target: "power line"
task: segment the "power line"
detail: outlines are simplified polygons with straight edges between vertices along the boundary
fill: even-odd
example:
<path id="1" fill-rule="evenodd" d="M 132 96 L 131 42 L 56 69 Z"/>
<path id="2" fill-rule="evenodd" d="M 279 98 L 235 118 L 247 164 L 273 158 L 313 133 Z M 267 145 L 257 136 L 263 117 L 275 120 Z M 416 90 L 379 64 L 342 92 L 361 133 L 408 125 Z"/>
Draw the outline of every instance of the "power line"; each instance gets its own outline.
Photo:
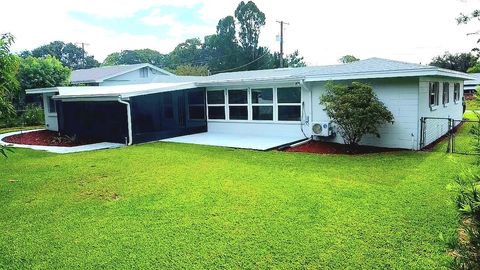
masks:
<path id="1" fill-rule="evenodd" d="M 290 24 L 286 22 L 282 20 L 283 21 L 278 21 L 276 22 L 280 24 L 280 68 L 283 68 L 284 66 L 284 47 L 283 49 L 284 43 L 284 25 L 288 25 Z"/>
<path id="2" fill-rule="evenodd" d="M 256 62 L 267 55 L 268 54 L 270 53 L 268 51 L 261 56 L 250 62 L 240 66 L 233 68 L 219 71 L 215 71 L 216 74 L 220 73 L 232 71 L 239 69 L 254 63 Z"/>
<path id="3" fill-rule="evenodd" d="M 80 44 L 82 48 L 82 51 L 83 65 L 87 64 L 86 63 L 86 55 L 85 46 L 89 46 L 90 45 L 89 43 L 81 42 L 77 42 L 74 44 L 78 45 L 76 44 Z"/>

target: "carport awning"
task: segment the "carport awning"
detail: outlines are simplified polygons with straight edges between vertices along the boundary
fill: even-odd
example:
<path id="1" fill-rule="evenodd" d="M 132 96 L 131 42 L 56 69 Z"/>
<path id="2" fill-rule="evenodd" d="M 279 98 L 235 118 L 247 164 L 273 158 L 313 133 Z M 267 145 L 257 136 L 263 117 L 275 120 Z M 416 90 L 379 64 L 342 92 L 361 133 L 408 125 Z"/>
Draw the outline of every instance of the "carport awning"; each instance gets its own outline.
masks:
<path id="1" fill-rule="evenodd" d="M 166 139 L 161 141 L 167 142 L 186 143 L 203 145 L 218 146 L 236 148 L 260 150 L 267 150 L 294 143 L 295 142 L 306 139 L 305 137 L 297 136 L 274 136 L 272 135 L 268 136 L 250 135 L 229 133 L 213 132 L 205 132 L 196 134 L 178 137 Z"/>

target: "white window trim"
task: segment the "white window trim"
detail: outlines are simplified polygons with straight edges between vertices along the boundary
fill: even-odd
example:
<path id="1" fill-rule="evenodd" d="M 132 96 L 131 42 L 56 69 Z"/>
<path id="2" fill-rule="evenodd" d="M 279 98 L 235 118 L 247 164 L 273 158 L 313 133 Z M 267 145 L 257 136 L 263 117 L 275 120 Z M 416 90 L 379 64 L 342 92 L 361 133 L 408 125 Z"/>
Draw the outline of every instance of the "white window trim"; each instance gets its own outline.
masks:
<path id="1" fill-rule="evenodd" d="M 435 81 L 431 81 L 430 83 L 429 81 L 428 94 L 428 101 L 431 112 L 432 111 L 436 110 L 439 106 L 440 102 L 440 82 Z M 433 104 L 430 103 L 430 95 L 431 97 L 430 88 L 430 84 L 436 84 L 434 83 L 438 83 L 438 86 L 437 91 L 433 91 L 436 93 L 435 99 L 435 103 Z"/>
<path id="2" fill-rule="evenodd" d="M 288 124 L 297 125 L 301 123 L 301 119 L 298 121 L 292 121 L 278 120 L 278 106 L 300 106 L 300 110 L 302 110 L 303 94 L 303 90 L 299 86 L 301 93 L 300 103 L 278 103 L 277 89 L 280 88 L 299 87 L 295 85 L 282 85 L 280 86 L 265 86 L 243 87 L 221 88 L 223 89 L 215 88 L 211 89 L 207 89 L 207 91 L 224 91 L 225 103 L 223 104 L 208 104 L 208 92 L 207 95 L 207 111 L 206 109 L 207 117 L 207 121 L 211 122 L 224 123 L 246 123 L 279 124 Z M 271 88 L 273 91 L 273 103 L 258 103 L 253 104 L 252 101 L 251 89 L 264 89 L 266 88 Z M 273 106 L 273 120 L 253 120 L 253 106 Z M 228 90 L 247 90 L 247 104 L 229 104 L 228 95 Z M 242 120 L 230 119 L 229 110 L 229 106 L 247 106 L 248 116 L 248 120 Z M 224 106 L 225 110 L 225 119 L 210 119 L 208 116 L 208 106 Z"/>
<path id="3" fill-rule="evenodd" d="M 454 98 L 452 99 L 454 99 L 454 103 L 457 104 L 460 102 L 461 98 L 461 84 L 459 83 L 455 83 L 453 84 L 454 86 L 454 96 L 453 94 Z M 457 84 L 458 86 L 458 95 L 456 100 L 455 98 L 455 90 L 456 92 L 455 87 Z"/>

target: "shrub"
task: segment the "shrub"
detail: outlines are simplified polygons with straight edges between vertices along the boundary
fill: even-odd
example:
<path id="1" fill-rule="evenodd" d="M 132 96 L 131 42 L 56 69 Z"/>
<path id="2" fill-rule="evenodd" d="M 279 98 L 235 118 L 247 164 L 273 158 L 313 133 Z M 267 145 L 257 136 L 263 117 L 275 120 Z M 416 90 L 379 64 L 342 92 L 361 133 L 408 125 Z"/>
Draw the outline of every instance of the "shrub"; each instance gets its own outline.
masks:
<path id="1" fill-rule="evenodd" d="M 370 85 L 358 82 L 354 82 L 350 85 L 335 84 L 330 82 L 326 86 L 327 93 L 320 97 L 320 104 L 325 105 L 325 111 L 337 128 L 337 130 L 342 137 L 345 143 L 354 146 L 358 145 L 363 136 L 367 134 L 374 134 L 379 137 L 378 129 L 381 125 L 394 122 L 394 118 L 392 114 L 378 98 Z"/>
<path id="2" fill-rule="evenodd" d="M 43 124 L 44 120 L 44 114 L 43 109 L 39 106 L 34 104 L 30 104 L 26 106 L 25 111 L 23 116 L 24 124 L 30 126 L 35 125 L 39 125 Z"/>

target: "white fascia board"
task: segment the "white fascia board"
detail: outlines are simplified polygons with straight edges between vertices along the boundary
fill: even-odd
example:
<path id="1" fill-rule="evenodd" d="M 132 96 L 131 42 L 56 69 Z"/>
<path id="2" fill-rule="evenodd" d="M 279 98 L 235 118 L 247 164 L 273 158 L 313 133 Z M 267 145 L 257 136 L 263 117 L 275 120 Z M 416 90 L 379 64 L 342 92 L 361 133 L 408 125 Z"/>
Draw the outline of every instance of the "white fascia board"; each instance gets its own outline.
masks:
<path id="1" fill-rule="evenodd" d="M 264 85 L 262 84 L 269 85 L 273 84 L 292 83 L 299 82 L 304 79 L 301 77 L 271 77 L 269 78 L 257 78 L 253 79 L 231 80 L 222 80 L 206 82 L 199 82 L 196 84 L 200 87 L 220 87 L 239 86 L 243 86 L 247 87 L 253 84 L 258 85 Z"/>
<path id="2" fill-rule="evenodd" d="M 365 79 L 397 78 L 404 77 L 411 77 L 434 76 L 449 77 L 467 80 L 471 77 L 464 73 L 449 71 L 450 70 L 429 69 L 431 70 L 423 69 L 422 70 L 402 71 L 379 72 L 359 73 L 343 74 L 339 74 L 328 76 L 313 76 L 305 78 L 305 82 L 326 81 L 356 80 Z"/>
<path id="3" fill-rule="evenodd" d="M 76 96 L 72 95 L 70 96 L 60 95 L 56 95 L 58 96 L 53 96 L 53 99 L 57 100 L 61 100 L 63 102 L 69 102 L 90 101 L 117 101 L 119 97 L 119 95 L 100 95 L 84 96 L 80 95 Z"/>
<path id="4" fill-rule="evenodd" d="M 180 90 L 184 90 L 189 89 L 196 88 L 200 87 L 195 83 L 185 83 L 187 84 L 176 85 L 176 86 L 160 88 L 156 89 L 145 90 L 133 92 L 119 94 L 123 98 L 128 98 L 132 97 L 137 96 L 152 94 L 164 92 L 170 92 Z"/>
<path id="5" fill-rule="evenodd" d="M 25 90 L 26 94 L 37 94 L 50 93 L 54 93 L 59 92 L 59 91 L 58 87 L 52 87 L 50 88 L 43 88 L 27 89 Z"/>

